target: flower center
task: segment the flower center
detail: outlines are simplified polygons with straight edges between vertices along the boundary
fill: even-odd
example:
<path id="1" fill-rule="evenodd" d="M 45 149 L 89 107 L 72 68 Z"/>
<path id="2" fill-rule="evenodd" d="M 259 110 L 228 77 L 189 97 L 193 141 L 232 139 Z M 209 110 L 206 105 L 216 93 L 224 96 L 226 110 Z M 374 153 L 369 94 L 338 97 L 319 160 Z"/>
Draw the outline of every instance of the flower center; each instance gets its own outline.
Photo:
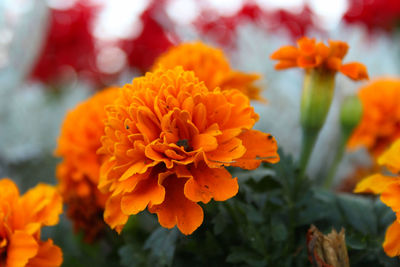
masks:
<path id="1" fill-rule="evenodd" d="M 177 146 L 182 147 L 183 147 L 186 152 L 189 152 L 193 150 L 193 149 L 189 144 L 189 140 L 187 139 L 181 139 L 177 141 L 176 144 Z"/>

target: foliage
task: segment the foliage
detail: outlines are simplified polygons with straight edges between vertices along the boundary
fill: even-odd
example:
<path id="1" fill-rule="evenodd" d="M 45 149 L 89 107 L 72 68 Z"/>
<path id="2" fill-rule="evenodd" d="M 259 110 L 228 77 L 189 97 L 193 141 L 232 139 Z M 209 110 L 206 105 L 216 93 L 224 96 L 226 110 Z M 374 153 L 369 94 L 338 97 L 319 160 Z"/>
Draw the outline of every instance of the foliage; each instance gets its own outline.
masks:
<path id="1" fill-rule="evenodd" d="M 333 226 L 337 231 L 344 227 L 346 231 L 346 241 L 352 266 L 395 266 L 400 262 L 396 259 L 390 259 L 384 253 L 381 246 L 386 228 L 393 220 L 394 216 L 392 211 L 377 199 L 347 194 L 340 194 L 314 187 L 308 178 L 299 178 L 299 169 L 290 156 L 284 155 L 280 150 L 281 162 L 275 165 L 265 164 L 256 171 L 229 170 L 241 180 L 239 196 L 224 202 L 214 202 L 203 206 L 205 213 L 205 223 L 191 235 L 185 236 L 176 229 L 166 229 L 159 226 L 154 215 L 147 213 L 132 216 L 119 238 L 112 231 L 105 236 L 105 240 L 93 245 L 83 245 L 79 237 L 69 241 L 79 245 L 72 254 L 65 254 L 65 266 L 85 266 L 85 262 L 96 262 L 96 266 L 114 266 L 117 260 L 121 266 L 273 266 L 309 266 L 306 243 L 306 234 L 310 224 L 314 224 L 324 232 L 329 232 Z M 70 252 L 70 247 L 62 249 Z M 78 261 L 82 265 L 76 265 Z M 103 248 L 106 244 L 108 249 Z M 78 250 L 81 255 L 77 255 Z"/>

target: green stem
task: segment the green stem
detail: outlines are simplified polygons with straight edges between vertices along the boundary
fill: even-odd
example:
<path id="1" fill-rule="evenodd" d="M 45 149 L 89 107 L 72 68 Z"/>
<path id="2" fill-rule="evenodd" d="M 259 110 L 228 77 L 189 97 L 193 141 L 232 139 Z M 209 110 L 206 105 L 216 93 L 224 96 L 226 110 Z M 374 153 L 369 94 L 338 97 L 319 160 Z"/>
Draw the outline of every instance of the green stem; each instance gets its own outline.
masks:
<path id="1" fill-rule="evenodd" d="M 326 189 L 330 189 L 334 180 L 335 174 L 336 176 L 337 170 L 339 165 L 342 160 L 345 150 L 347 138 L 344 138 L 342 134 L 341 138 L 339 148 L 337 149 L 335 157 L 333 162 L 330 167 L 327 175 L 324 181 L 323 186 Z"/>
<path id="2" fill-rule="evenodd" d="M 311 69 L 307 70 L 304 78 L 301 105 L 300 117 L 303 135 L 302 140 L 303 138 L 302 149 L 300 159 L 300 176 L 302 179 L 305 175 L 308 163 L 319 133 L 325 122 L 332 100 L 334 92 L 334 84 L 335 72 L 327 71 L 323 69 Z"/>
<path id="3" fill-rule="evenodd" d="M 319 131 L 318 130 L 314 130 L 303 128 L 302 147 L 300 158 L 300 164 L 299 162 L 300 168 L 300 177 L 304 177 L 305 175 L 308 164 L 310 158 L 315 144 L 318 136 Z"/>

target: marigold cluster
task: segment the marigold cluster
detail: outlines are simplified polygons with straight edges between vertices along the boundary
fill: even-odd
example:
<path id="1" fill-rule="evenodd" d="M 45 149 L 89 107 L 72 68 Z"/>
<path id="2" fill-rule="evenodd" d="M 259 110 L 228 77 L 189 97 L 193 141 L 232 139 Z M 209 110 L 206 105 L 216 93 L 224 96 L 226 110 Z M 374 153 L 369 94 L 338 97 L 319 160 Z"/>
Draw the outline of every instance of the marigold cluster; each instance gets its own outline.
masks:
<path id="1" fill-rule="evenodd" d="M 260 89 L 254 85 L 254 81 L 258 80 L 260 76 L 256 74 L 249 74 L 231 69 L 229 62 L 222 50 L 212 47 L 200 42 L 194 42 L 192 43 L 184 43 L 177 46 L 173 47 L 159 57 L 153 66 L 153 71 L 160 66 L 167 68 L 172 68 L 178 66 L 182 66 L 184 70 L 194 71 L 195 75 L 202 81 L 205 83 L 208 88 L 213 89 L 220 86 L 221 90 L 238 89 L 251 99 L 258 100 L 264 100 L 260 95 Z"/>
<path id="2" fill-rule="evenodd" d="M 101 146 L 100 138 L 104 133 L 104 120 L 106 116 L 105 106 L 112 103 L 118 94 L 118 88 L 108 88 L 96 94 L 92 97 L 79 105 L 68 113 L 63 123 L 58 141 L 58 146 L 55 151 L 56 155 L 62 157 L 63 161 L 57 166 L 56 175 L 58 179 L 60 191 L 63 197 L 63 201 L 68 205 L 67 216 L 73 220 L 75 230 L 83 230 L 87 241 L 92 241 L 100 234 L 104 227 L 103 214 L 104 207 L 107 196 L 101 193 L 97 187 L 99 179 L 99 172 L 100 166 L 103 161 L 103 156 L 95 154 Z"/>
<path id="3" fill-rule="evenodd" d="M 344 64 L 341 62 L 347 53 L 349 47 L 346 42 L 329 40 L 329 47 L 322 42 L 316 42 L 315 38 L 302 37 L 297 42 L 297 47 L 293 46 L 284 46 L 280 48 L 271 55 L 271 59 L 280 61 L 275 65 L 275 69 L 279 70 L 296 67 L 307 69 L 319 69 L 325 71 L 335 72 L 339 71 L 353 80 L 359 80 L 368 79 L 368 75 L 366 67 L 362 63 L 355 62 Z"/>
<path id="4" fill-rule="evenodd" d="M 367 193 L 380 194 L 381 201 L 391 208 L 396 214 L 396 219 L 389 227 L 386 232 L 385 239 L 383 245 L 384 250 L 389 257 L 400 256 L 400 212 L 400 138 L 386 151 L 378 158 L 378 164 L 387 167 L 392 173 L 398 176 L 390 176 L 379 174 L 371 175 L 360 182 L 355 189 L 355 193 Z"/>
<path id="5" fill-rule="evenodd" d="M 106 222 L 113 228 L 120 232 L 130 216 L 146 209 L 158 215 L 159 224 L 169 229 L 176 225 L 183 234 L 190 234 L 202 224 L 203 212 L 198 202 L 208 203 L 212 198 L 217 201 L 225 201 L 238 193 L 238 183 L 225 168 L 225 166 L 236 166 L 247 169 L 256 169 L 262 161 L 273 163 L 279 161 L 276 140 L 270 135 L 251 129 L 258 118 L 245 95 L 237 90 L 210 90 L 190 71 L 185 71 L 180 67 L 168 70 L 160 68 L 154 72 L 133 80 L 132 84 L 125 85 L 115 103 L 106 107 L 105 136 L 101 138 L 102 146 L 98 152 L 108 158 L 101 166 L 99 188 L 110 195 L 106 204 L 104 216 Z"/>
<path id="6" fill-rule="evenodd" d="M 33 267 L 41 267 L 45 266 L 52 267 L 60 266 L 62 262 L 62 252 L 60 248 L 54 245 L 52 240 L 40 241 L 40 231 L 42 226 L 49 226 L 57 224 L 62 210 L 62 201 L 60 196 L 54 187 L 43 184 L 38 185 L 21 196 L 17 187 L 9 178 L 4 178 L 0 180 L 0 266 L 9 267 L 22 267 L 26 266 Z"/>
<path id="7" fill-rule="evenodd" d="M 363 113 L 361 121 L 353 133 L 348 142 L 348 147 L 352 149 L 361 146 L 365 146 L 373 156 L 377 157 L 393 143 L 396 139 L 400 138 L 400 79 L 379 79 L 370 83 L 361 89 L 358 94 L 363 106 Z"/>

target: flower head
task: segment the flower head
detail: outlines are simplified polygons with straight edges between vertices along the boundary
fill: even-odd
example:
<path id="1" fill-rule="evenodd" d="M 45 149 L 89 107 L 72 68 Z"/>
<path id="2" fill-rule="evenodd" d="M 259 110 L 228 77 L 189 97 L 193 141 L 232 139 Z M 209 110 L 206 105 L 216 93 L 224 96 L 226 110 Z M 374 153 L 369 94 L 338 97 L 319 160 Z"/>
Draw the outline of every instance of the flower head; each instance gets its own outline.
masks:
<path id="1" fill-rule="evenodd" d="M 357 185 L 354 191 L 357 193 L 366 193 L 381 194 L 381 201 L 392 209 L 396 214 L 396 219 L 387 230 L 383 246 L 384 250 L 388 256 L 392 257 L 400 255 L 400 201 L 400 175 L 399 177 L 400 169 L 400 139 L 398 139 L 392 146 L 379 157 L 378 164 L 385 166 L 394 174 L 398 176 L 387 176 L 380 174 L 375 174 L 364 179 Z"/>
<path id="2" fill-rule="evenodd" d="M 363 106 L 363 113 L 361 121 L 352 134 L 348 143 L 348 148 L 354 148 L 360 146 L 365 146 L 373 156 L 377 157 L 386 149 L 398 138 L 400 138 L 400 79 L 380 79 L 370 83 L 361 89 L 358 94 Z"/>
<path id="3" fill-rule="evenodd" d="M 209 89 L 213 89 L 218 86 L 222 90 L 237 89 L 241 91 L 251 99 L 262 100 L 259 88 L 253 85 L 254 81 L 260 78 L 258 74 L 248 74 L 231 69 L 229 62 L 222 50 L 212 47 L 200 42 L 196 42 L 192 43 L 186 43 L 173 47 L 158 58 L 153 66 L 153 70 L 157 69 L 160 66 L 167 68 L 172 68 L 176 66 L 182 66 L 184 70 L 194 71 L 195 75 L 202 81 L 204 82 Z"/>
<path id="4" fill-rule="evenodd" d="M 271 55 L 271 59 L 280 61 L 275 65 L 275 69 L 279 70 L 296 67 L 306 69 L 319 69 L 325 72 L 331 72 L 335 73 L 339 71 L 353 80 L 359 80 L 368 79 L 368 75 L 366 67 L 362 64 L 357 62 L 342 64 L 342 60 L 347 53 L 348 47 L 347 43 L 340 41 L 329 41 L 329 47 L 322 42 L 316 42 L 315 39 L 311 39 L 307 37 L 302 37 L 297 42 L 297 47 L 293 46 L 283 46 Z"/>
<path id="5" fill-rule="evenodd" d="M 74 221 L 74 226 L 76 230 L 82 229 L 85 234 L 86 240 L 91 241 L 103 230 L 104 222 L 102 218 L 105 202 L 107 196 L 101 193 L 97 188 L 100 166 L 104 157 L 95 153 L 101 146 L 100 138 L 104 133 L 104 120 L 106 116 L 105 106 L 113 102 L 118 94 L 118 88 L 109 88 L 96 94 L 86 101 L 80 104 L 74 109 L 68 113 L 63 123 L 60 136 L 58 140 L 58 146 L 55 152 L 57 156 L 63 157 L 63 161 L 57 166 L 56 174 L 59 181 L 59 187 L 64 201 L 68 207 L 67 215 Z"/>
<path id="6" fill-rule="evenodd" d="M 62 253 L 59 247 L 55 246 L 52 240 L 40 241 L 40 231 L 42 226 L 49 226 L 57 224 L 59 220 L 59 216 L 62 211 L 62 201 L 60 196 L 54 187 L 42 184 L 38 185 L 21 196 L 17 187 L 9 178 L 4 178 L 0 180 L 0 266 L 10 267 L 13 266 L 26 266 L 39 267 L 46 263 L 46 266 L 60 266 L 62 262 Z"/>
<path id="7" fill-rule="evenodd" d="M 247 169 L 257 168 L 262 161 L 277 162 L 279 158 L 275 139 L 270 135 L 251 129 L 259 117 L 249 104 L 249 99 L 238 90 L 210 90 L 189 71 L 185 71 L 180 67 L 167 70 L 160 68 L 153 73 L 148 73 L 143 77 L 134 79 L 132 83 L 124 86 L 120 95 L 114 104 L 107 107 L 107 118 L 105 124 L 105 135 L 102 139 L 102 147 L 98 152 L 109 158 L 101 165 L 99 188 L 103 191 L 111 194 L 106 203 L 104 218 L 111 227 L 120 232 L 130 215 L 139 213 L 147 207 L 149 211 L 158 215 L 158 220 L 163 227 L 171 228 L 177 225 L 182 233 L 190 234 L 201 225 L 203 218 L 203 210 L 196 202 L 208 203 L 212 198 L 217 201 L 224 201 L 234 196 L 238 190 L 237 178 L 233 178 L 223 166 L 237 166 Z"/>

